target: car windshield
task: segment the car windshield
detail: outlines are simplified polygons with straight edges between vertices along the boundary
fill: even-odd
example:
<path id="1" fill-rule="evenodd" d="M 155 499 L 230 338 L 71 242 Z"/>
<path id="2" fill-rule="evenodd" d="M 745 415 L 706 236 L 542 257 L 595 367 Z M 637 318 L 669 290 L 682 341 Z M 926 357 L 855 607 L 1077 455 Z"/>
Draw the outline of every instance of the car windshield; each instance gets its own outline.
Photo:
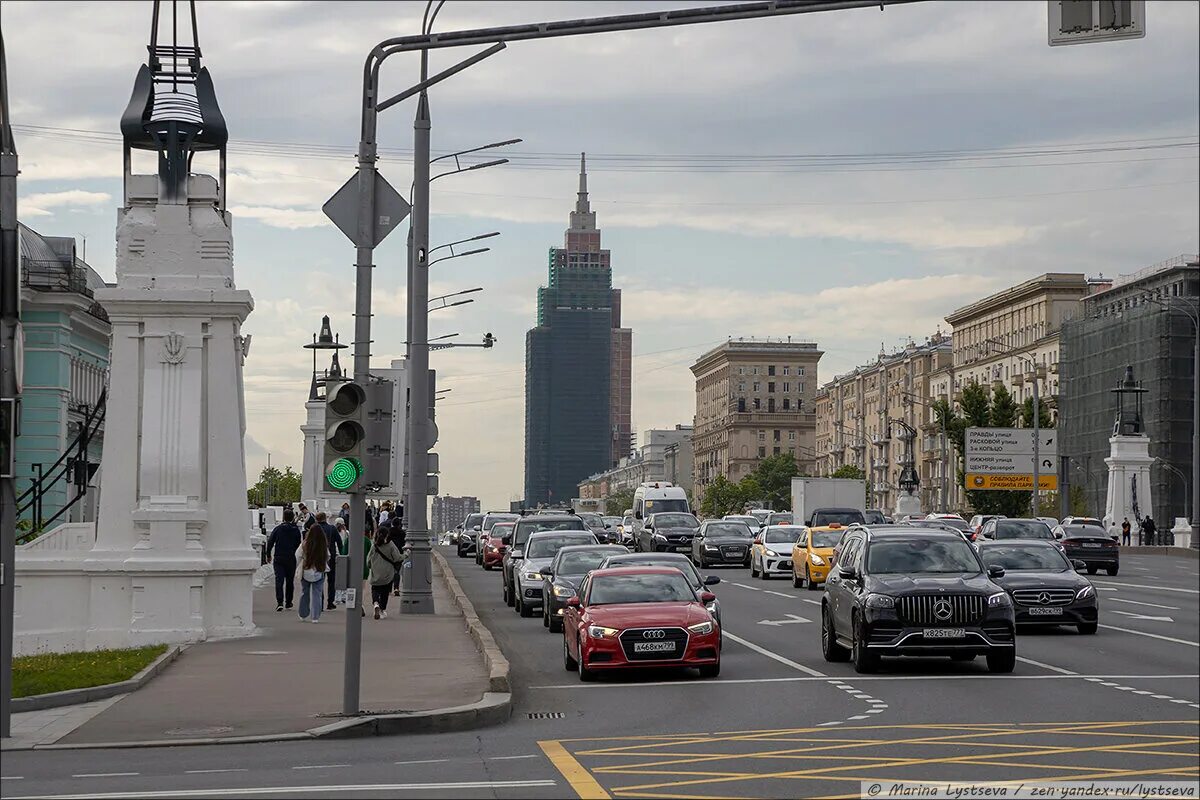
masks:
<path id="1" fill-rule="evenodd" d="M 518 519 L 518 515 L 512 514 L 514 515 L 491 515 L 484 520 L 483 526 L 483 530 L 490 531 L 496 524 L 507 521 L 512 521 Z"/>
<path id="2" fill-rule="evenodd" d="M 801 527 L 785 527 L 781 528 L 769 528 L 764 535 L 764 543 L 792 543 L 797 542 L 803 530 Z"/>
<path id="3" fill-rule="evenodd" d="M 885 524 L 885 518 L 883 514 L 876 510 L 870 510 L 864 513 L 864 519 L 867 524 Z"/>
<path id="4" fill-rule="evenodd" d="M 464 528 L 467 530 L 472 530 L 476 525 L 481 525 L 484 518 L 484 514 L 472 514 L 467 517 L 464 523 Z"/>
<path id="5" fill-rule="evenodd" d="M 969 527 L 967 522 L 958 518 L 937 518 L 935 521 L 945 526 L 953 528 L 960 531 L 966 531 Z"/>
<path id="6" fill-rule="evenodd" d="M 506 535 L 512 533 L 515 523 L 511 522 L 500 522 L 493 526 L 490 533 L 493 538 L 498 538 Z"/>
<path id="7" fill-rule="evenodd" d="M 1009 571 L 1018 571 L 1027 570 L 1064 572 L 1070 569 L 1070 565 L 1055 547 L 1029 545 L 1003 545 L 982 547 L 980 556 L 987 566 L 1000 566 Z"/>
<path id="8" fill-rule="evenodd" d="M 1072 520 L 1072 525 L 1096 527 L 1104 528 L 1104 526 L 1101 520 L 1093 518 L 1076 518 Z"/>
<path id="9" fill-rule="evenodd" d="M 741 522 L 754 527 L 758 527 L 759 523 L 758 518 L 751 516 L 730 516 L 725 519 L 731 522 Z"/>
<path id="10" fill-rule="evenodd" d="M 584 531 L 588 529 L 578 517 L 566 519 L 541 519 L 535 518 L 519 521 L 516 525 L 514 536 L 514 545 L 523 545 L 532 533 L 554 530 L 571 530 Z"/>
<path id="11" fill-rule="evenodd" d="M 963 573 L 980 573 L 980 565 L 974 554 L 973 548 L 962 539 L 957 537 L 937 540 L 921 538 L 877 540 L 870 542 L 867 553 L 867 572 L 874 574 Z"/>
<path id="12" fill-rule="evenodd" d="M 768 525 L 790 524 L 794 521 L 792 513 L 772 513 L 767 519 Z"/>
<path id="13" fill-rule="evenodd" d="M 622 557 L 618 560 L 612 559 L 605 563 L 604 567 L 649 566 L 677 568 L 682 572 L 694 589 L 698 589 L 703 583 L 699 573 L 695 568 L 691 561 L 684 557 L 666 554 L 657 556 L 650 554 L 639 556 Z"/>
<path id="14" fill-rule="evenodd" d="M 604 522 L 601 516 L 597 514 L 590 514 L 579 514 L 580 518 L 584 521 L 587 526 L 593 528 L 604 528 Z"/>
<path id="15" fill-rule="evenodd" d="M 614 526 L 618 525 L 622 523 L 622 519 L 620 517 L 610 516 L 606 516 L 602 517 L 603 523 L 607 526 L 609 525 Z"/>
<path id="16" fill-rule="evenodd" d="M 845 530 L 834 530 L 830 531 L 811 531 L 811 546 L 815 548 L 832 548 L 836 546 L 844 534 Z"/>
<path id="17" fill-rule="evenodd" d="M 646 500 L 644 503 L 644 513 L 647 515 L 656 513 L 671 512 L 689 512 L 688 501 L 683 498 L 678 499 L 660 499 Z"/>
<path id="18" fill-rule="evenodd" d="M 648 573 L 647 574 L 611 575 L 598 577 L 593 580 L 588 599 L 588 605 L 620 604 L 625 603 L 690 602 L 695 600 L 694 592 L 681 574 Z"/>
<path id="19" fill-rule="evenodd" d="M 631 527 L 633 524 L 633 516 L 627 516 L 623 517 L 620 524 L 626 527 Z"/>
<path id="20" fill-rule="evenodd" d="M 835 523 L 843 525 L 847 525 L 864 522 L 864 516 L 861 512 L 854 510 L 847 510 L 845 511 L 826 511 L 817 513 L 813 515 L 812 524 L 823 526 Z"/>
<path id="21" fill-rule="evenodd" d="M 655 527 L 686 527 L 693 528 L 699 526 L 699 522 L 693 515 L 685 513 L 681 514 L 670 513 L 666 514 L 662 513 L 658 513 L 653 516 L 652 522 Z"/>
<path id="22" fill-rule="evenodd" d="M 596 568 L 616 551 L 606 548 L 602 549 L 573 551 L 562 553 L 559 558 L 556 574 L 563 575 L 582 575 Z"/>
<path id="23" fill-rule="evenodd" d="M 557 554 L 559 550 L 566 546 L 587 543 L 582 537 L 569 535 L 559 536 L 546 535 L 530 539 L 526 553 L 527 559 L 550 558 Z"/>
<path id="24" fill-rule="evenodd" d="M 752 533 L 747 525 L 739 522 L 730 521 L 728 522 L 709 524 L 705 529 L 705 536 L 716 536 L 744 538 L 748 539 L 752 537 Z"/>
<path id="25" fill-rule="evenodd" d="M 1045 523 L 1034 520 L 1001 520 L 996 523 L 993 536 L 997 539 L 1053 539 L 1053 535 Z"/>

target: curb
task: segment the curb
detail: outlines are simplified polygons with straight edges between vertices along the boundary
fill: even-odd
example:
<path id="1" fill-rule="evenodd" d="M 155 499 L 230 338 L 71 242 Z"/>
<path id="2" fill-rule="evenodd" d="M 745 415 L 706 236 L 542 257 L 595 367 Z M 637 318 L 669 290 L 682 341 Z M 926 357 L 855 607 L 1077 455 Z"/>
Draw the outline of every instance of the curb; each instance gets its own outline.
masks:
<path id="1" fill-rule="evenodd" d="M 495 693 L 511 693 L 510 666 L 491 633 L 479 618 L 470 600 L 455 577 L 444 557 L 436 548 L 431 548 L 432 556 L 449 588 L 453 601 L 465 618 L 468 631 L 482 654 L 489 673 L 489 691 Z"/>
<path id="2" fill-rule="evenodd" d="M 166 651 L 133 677 L 121 682 L 12 699 L 10 710 L 14 713 L 35 711 L 71 705 L 83 704 L 131 692 L 141 688 L 178 657 L 186 645 L 169 646 Z"/>
<path id="3" fill-rule="evenodd" d="M 1169 546 L 1148 546 L 1141 545 L 1137 546 L 1129 546 L 1123 551 L 1131 555 L 1141 555 L 1174 556 L 1195 559 L 1200 558 L 1200 550 L 1189 547 Z"/>

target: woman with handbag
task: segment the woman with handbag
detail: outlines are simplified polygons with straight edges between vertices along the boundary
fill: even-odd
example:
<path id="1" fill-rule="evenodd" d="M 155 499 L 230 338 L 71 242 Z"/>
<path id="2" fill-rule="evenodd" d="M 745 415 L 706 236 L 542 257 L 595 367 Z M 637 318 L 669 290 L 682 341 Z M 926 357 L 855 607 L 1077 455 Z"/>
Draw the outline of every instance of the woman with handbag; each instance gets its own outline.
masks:
<path id="1" fill-rule="evenodd" d="M 324 589 L 329 560 L 328 540 L 318 525 L 309 526 L 308 532 L 300 546 L 301 592 L 299 607 L 299 615 L 302 620 L 308 619 L 311 611 L 311 622 L 317 623 L 324 607 Z"/>
<path id="2" fill-rule="evenodd" d="M 376 533 L 368 561 L 370 570 L 369 577 L 374 608 L 374 618 L 378 620 L 387 616 L 387 605 L 396 571 L 401 567 L 402 555 L 394 543 L 390 540 L 388 527 L 381 526 Z"/>

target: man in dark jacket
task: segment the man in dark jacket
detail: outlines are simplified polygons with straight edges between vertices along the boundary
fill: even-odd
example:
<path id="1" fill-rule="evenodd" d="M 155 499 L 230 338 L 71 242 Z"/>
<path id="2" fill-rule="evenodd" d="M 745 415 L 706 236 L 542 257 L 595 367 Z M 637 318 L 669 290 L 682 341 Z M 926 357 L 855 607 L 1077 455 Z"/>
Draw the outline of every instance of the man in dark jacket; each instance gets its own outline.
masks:
<path id="1" fill-rule="evenodd" d="M 334 595 L 336 584 L 336 576 L 337 556 L 342 550 L 342 538 L 335 526 L 329 523 L 326 512 L 318 512 L 316 516 L 317 525 L 322 529 L 326 537 L 328 545 L 329 559 L 326 590 L 327 610 L 336 610 Z"/>
<path id="2" fill-rule="evenodd" d="M 1141 529 L 1144 536 L 1144 545 L 1152 545 L 1156 544 L 1156 525 L 1151 517 L 1148 515 L 1143 520 L 1141 524 Z"/>
<path id="3" fill-rule="evenodd" d="M 391 518 L 389 537 L 390 541 L 395 544 L 399 551 L 407 557 L 405 553 L 405 547 L 407 535 L 402 517 L 398 514 Z M 400 596 L 401 584 L 401 574 L 402 570 L 397 569 L 393 580 L 393 596 Z"/>
<path id="4" fill-rule="evenodd" d="M 274 528 L 268 538 L 266 546 L 267 561 L 273 564 L 275 580 L 275 590 L 277 602 L 277 611 L 293 608 L 294 578 L 297 566 L 295 554 L 301 543 L 302 537 L 300 529 L 294 522 L 295 514 L 289 508 L 283 511 L 283 522 Z"/>

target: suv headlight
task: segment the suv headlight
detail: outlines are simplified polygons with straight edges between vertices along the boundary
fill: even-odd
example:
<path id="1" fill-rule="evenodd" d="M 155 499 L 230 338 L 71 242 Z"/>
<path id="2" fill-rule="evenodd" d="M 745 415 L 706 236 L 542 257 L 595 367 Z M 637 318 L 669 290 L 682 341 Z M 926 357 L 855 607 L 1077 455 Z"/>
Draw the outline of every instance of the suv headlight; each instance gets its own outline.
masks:
<path id="1" fill-rule="evenodd" d="M 703 622 L 688 626 L 688 630 L 692 633 L 699 635 L 706 635 L 712 633 L 714 626 L 710 620 Z"/>
<path id="2" fill-rule="evenodd" d="M 880 594 L 868 594 L 865 605 L 869 608 L 889 609 L 895 607 L 895 598 L 891 596 Z"/>
<path id="3" fill-rule="evenodd" d="M 1083 599 L 1095 596 L 1095 592 L 1094 587 L 1090 584 L 1089 584 L 1079 589 L 1076 595 L 1076 599 Z"/>
<path id="4" fill-rule="evenodd" d="M 540 581 L 543 577 L 539 572 L 527 571 L 522 572 L 522 579 L 528 581 Z"/>
<path id="5" fill-rule="evenodd" d="M 811 564 L 817 566 L 821 566 L 825 564 L 824 558 L 815 553 L 810 553 L 809 558 Z"/>
<path id="6" fill-rule="evenodd" d="M 590 625 L 587 630 L 588 636 L 601 639 L 614 637 L 619 633 L 618 629 L 596 625 Z"/>
<path id="7" fill-rule="evenodd" d="M 989 607 L 1012 607 L 1012 601 L 1007 592 L 999 592 L 989 596 L 987 599 L 987 603 Z"/>
<path id="8" fill-rule="evenodd" d="M 554 595 L 557 597 L 569 597 L 574 596 L 575 592 L 572 587 L 561 585 L 555 585 L 553 588 Z"/>
<path id="9" fill-rule="evenodd" d="M 711 614 L 715 615 L 717 612 L 717 606 L 715 601 L 714 601 L 705 605 L 706 610 Z"/>

